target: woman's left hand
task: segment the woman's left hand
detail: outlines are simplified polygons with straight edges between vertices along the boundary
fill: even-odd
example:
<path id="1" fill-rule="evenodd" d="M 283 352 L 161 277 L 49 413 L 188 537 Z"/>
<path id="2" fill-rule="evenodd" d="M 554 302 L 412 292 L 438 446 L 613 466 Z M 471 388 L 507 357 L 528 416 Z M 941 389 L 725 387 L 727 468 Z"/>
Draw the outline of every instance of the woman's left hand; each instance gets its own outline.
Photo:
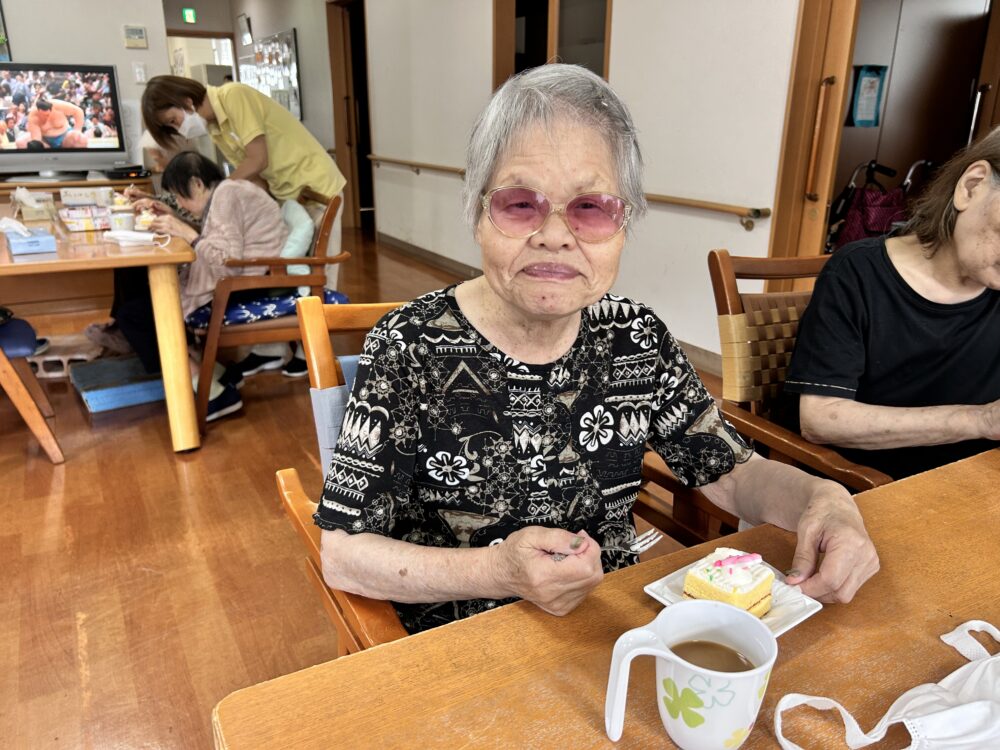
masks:
<path id="1" fill-rule="evenodd" d="M 160 234 L 166 234 L 183 239 L 191 245 L 198 236 L 198 232 L 173 215 L 159 215 L 150 223 L 150 231 Z"/>
<path id="2" fill-rule="evenodd" d="M 798 585 L 804 594 L 826 603 L 846 603 L 851 601 L 860 587 L 879 570 L 880 565 L 876 549 L 866 530 L 860 512 L 852 499 L 844 492 L 829 492 L 814 498 L 800 517 L 797 527 L 798 540 L 791 568 L 786 579 L 788 585 Z M 819 553 L 825 554 L 817 569 Z"/>

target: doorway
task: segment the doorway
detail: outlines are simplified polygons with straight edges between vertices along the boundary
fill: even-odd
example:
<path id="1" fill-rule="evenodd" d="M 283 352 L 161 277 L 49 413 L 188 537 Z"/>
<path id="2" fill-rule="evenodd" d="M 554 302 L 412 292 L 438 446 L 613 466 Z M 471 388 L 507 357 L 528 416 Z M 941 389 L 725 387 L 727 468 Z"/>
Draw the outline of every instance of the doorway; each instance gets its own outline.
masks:
<path id="1" fill-rule="evenodd" d="M 360 228 L 364 233 L 375 236 L 375 207 L 372 165 L 368 157 L 372 153 L 369 108 L 365 7 L 363 0 L 332 0 L 326 4 L 331 76 L 333 92 L 335 143 L 334 158 L 345 177 L 343 228 Z"/>
<path id="2" fill-rule="evenodd" d="M 170 30 L 167 34 L 168 64 L 173 75 L 194 79 L 205 85 L 220 86 L 227 82 L 237 80 L 237 70 L 235 65 L 233 36 L 210 32 L 198 32 L 183 30 Z"/>
<path id="3" fill-rule="evenodd" d="M 921 162 L 941 163 L 966 144 L 974 129 L 990 121 L 982 92 L 991 52 L 986 42 L 990 29 L 990 0 L 803 0 L 792 70 L 770 244 L 770 256 L 810 256 L 822 253 L 828 247 L 831 206 L 858 166 L 872 161 L 890 167 L 895 175 L 873 173 L 884 190 L 901 189 L 911 166 L 915 165 L 906 199 L 917 197 L 933 171 Z M 866 169 L 860 170 L 859 181 L 864 182 Z M 769 285 L 784 289 L 785 281 Z"/>

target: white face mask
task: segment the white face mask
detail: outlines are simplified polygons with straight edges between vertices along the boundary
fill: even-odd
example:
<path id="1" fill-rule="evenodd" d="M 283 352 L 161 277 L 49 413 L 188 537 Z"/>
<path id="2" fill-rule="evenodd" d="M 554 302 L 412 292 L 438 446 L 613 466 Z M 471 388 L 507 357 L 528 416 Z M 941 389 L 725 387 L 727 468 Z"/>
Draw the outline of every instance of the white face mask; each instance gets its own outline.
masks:
<path id="1" fill-rule="evenodd" d="M 847 746 L 853 750 L 870 745 L 882 739 L 891 724 L 904 723 L 914 740 L 907 750 L 981 750 L 985 748 L 1000 748 L 1000 654 L 993 656 L 969 634 L 970 630 L 987 632 L 1000 642 L 1000 630 L 984 621 L 969 621 L 940 638 L 971 661 L 936 684 L 923 684 L 908 691 L 895 701 L 885 715 L 869 733 L 863 733 L 854 718 L 838 703 L 830 699 L 796 694 L 785 695 L 779 702 L 775 713 L 774 726 L 777 739 L 784 750 L 801 750 L 800 746 L 785 739 L 782 733 L 781 713 L 796 706 L 808 705 L 821 710 L 837 709 L 845 722 Z"/>
<path id="2" fill-rule="evenodd" d="M 197 111 L 186 112 L 183 121 L 177 129 L 180 135 L 187 139 L 193 139 L 208 134 L 206 121 Z"/>

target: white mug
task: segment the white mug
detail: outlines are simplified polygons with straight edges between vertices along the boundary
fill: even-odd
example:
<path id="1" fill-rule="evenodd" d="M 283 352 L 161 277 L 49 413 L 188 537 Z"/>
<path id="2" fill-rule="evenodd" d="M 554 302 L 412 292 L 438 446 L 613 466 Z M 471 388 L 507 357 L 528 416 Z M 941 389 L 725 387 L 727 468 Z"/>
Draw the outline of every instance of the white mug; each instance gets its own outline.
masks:
<path id="1" fill-rule="evenodd" d="M 648 625 L 625 632 L 616 642 L 613 653 L 605 706 L 605 727 L 610 740 L 616 741 L 622 737 L 630 665 L 633 657 L 650 654 L 656 657 L 656 694 L 660 717 L 669 736 L 683 750 L 734 750 L 743 744 L 755 722 L 777 654 L 775 634 L 755 616 L 728 604 L 704 600 L 681 601 L 667 607 Z M 756 666 L 752 669 L 740 672 L 718 672 L 688 663 L 668 649 L 672 646 L 691 640 L 711 641 L 739 651 Z"/>
<path id="2" fill-rule="evenodd" d="M 112 210 L 110 216 L 110 222 L 112 231 L 131 231 L 135 229 L 135 213 L 132 211 L 118 211 Z"/>

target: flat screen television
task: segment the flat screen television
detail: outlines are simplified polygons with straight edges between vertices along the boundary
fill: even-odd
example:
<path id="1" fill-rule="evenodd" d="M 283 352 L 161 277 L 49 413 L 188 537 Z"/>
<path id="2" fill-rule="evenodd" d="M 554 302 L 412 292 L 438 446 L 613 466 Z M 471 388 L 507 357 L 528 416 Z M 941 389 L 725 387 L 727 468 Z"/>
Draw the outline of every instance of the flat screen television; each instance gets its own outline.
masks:
<path id="1" fill-rule="evenodd" d="M 13 174 L 38 173 L 42 178 L 57 179 L 64 173 L 106 169 L 129 164 L 115 66 L 47 64 L 0 62 L 0 173 Z"/>

